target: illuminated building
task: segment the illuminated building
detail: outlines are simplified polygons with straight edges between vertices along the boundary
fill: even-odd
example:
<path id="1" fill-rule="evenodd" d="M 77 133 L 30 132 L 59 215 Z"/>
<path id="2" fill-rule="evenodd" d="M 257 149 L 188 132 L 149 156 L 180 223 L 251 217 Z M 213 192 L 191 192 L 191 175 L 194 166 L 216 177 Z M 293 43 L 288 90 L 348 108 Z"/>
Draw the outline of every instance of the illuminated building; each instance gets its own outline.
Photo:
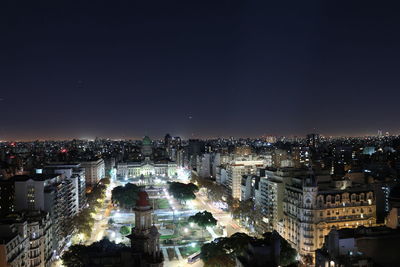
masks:
<path id="1" fill-rule="evenodd" d="M 269 231 L 276 230 L 278 222 L 283 218 L 283 202 L 284 186 L 282 181 L 282 177 L 277 176 L 272 172 L 266 170 L 266 176 L 260 178 L 259 188 L 260 192 L 260 198 L 259 203 L 257 203 L 260 207 L 263 215 L 263 219 L 260 223 L 264 224 L 264 231 Z"/>
<path id="2" fill-rule="evenodd" d="M 81 166 L 81 167 L 85 169 L 85 173 L 86 185 L 89 186 L 93 186 L 97 185 L 99 181 L 105 177 L 105 164 L 103 159 L 98 159 L 96 160 L 80 162 Z"/>
<path id="3" fill-rule="evenodd" d="M 14 241 L 3 247 L 0 242 L 0 266 L 29 266 L 49 267 L 51 264 L 53 252 L 52 245 L 52 222 L 48 213 L 41 211 L 26 211 L 19 213 L 14 213 L 2 218 L 0 221 L 0 240 L 12 240 Z M 7 261 L 6 265 L 2 261 L 2 255 L 7 255 L 3 258 Z"/>
<path id="4" fill-rule="evenodd" d="M 147 157 L 143 162 L 123 162 L 117 164 L 117 177 L 124 178 L 138 178 L 142 176 L 145 177 L 157 176 L 166 177 L 175 177 L 177 174 L 177 163 L 166 160 L 164 161 L 155 162 L 151 160 Z"/>
<path id="5" fill-rule="evenodd" d="M 285 180 L 285 187 L 283 203 L 283 220 L 277 224 L 278 230 L 283 237 L 290 242 L 293 247 L 296 248 L 301 255 L 313 255 L 315 250 L 322 247 L 324 240 L 324 236 L 328 234 L 332 229 L 353 228 L 360 226 L 366 226 L 368 227 L 376 225 L 376 212 L 375 195 L 373 191 L 370 187 L 362 185 L 352 185 L 351 181 L 345 180 L 333 181 L 330 183 L 318 183 L 313 173 L 306 177 L 294 178 Z"/>
<path id="6" fill-rule="evenodd" d="M 45 174 L 38 175 L 26 176 L 15 176 L 11 179 L 14 181 L 15 189 L 15 210 L 19 211 L 23 211 L 27 210 L 32 211 L 45 211 L 49 213 L 52 223 L 52 231 L 53 241 L 52 248 L 59 254 L 68 241 L 67 235 L 71 234 L 73 229 L 71 224 L 66 223 L 67 221 L 72 219 L 77 213 L 79 209 L 78 204 L 77 192 L 78 188 L 73 185 L 73 180 L 67 179 L 62 174 L 43 175 Z"/>
<path id="7" fill-rule="evenodd" d="M 242 179 L 243 175 L 248 175 L 257 174 L 257 168 L 266 168 L 266 163 L 265 159 L 261 156 L 254 157 L 250 155 L 246 157 L 239 157 L 235 160 L 231 162 L 227 165 L 227 182 L 228 188 L 231 194 L 234 199 L 241 199 L 241 189 Z"/>

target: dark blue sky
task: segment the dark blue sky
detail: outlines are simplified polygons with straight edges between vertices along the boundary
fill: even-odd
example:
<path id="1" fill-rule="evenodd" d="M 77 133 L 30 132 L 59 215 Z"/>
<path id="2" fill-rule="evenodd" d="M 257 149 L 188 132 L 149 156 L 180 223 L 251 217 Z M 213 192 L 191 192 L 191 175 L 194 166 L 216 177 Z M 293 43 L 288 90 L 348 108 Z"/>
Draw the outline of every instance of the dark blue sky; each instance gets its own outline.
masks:
<path id="1" fill-rule="evenodd" d="M 0 124 L 0 139 L 28 139 L 93 137 L 132 138 L 144 135 L 161 136 L 168 132 L 185 137 L 220 136 L 256 136 L 264 134 L 302 135 L 314 130 L 327 135 L 355 135 L 376 133 L 378 129 L 398 133 L 400 110 L 398 106 L 400 78 L 400 18 L 397 5 L 375 1 L 212 1 L 106 1 L 3 1 L 0 8 L 0 110 L 2 117 Z"/>

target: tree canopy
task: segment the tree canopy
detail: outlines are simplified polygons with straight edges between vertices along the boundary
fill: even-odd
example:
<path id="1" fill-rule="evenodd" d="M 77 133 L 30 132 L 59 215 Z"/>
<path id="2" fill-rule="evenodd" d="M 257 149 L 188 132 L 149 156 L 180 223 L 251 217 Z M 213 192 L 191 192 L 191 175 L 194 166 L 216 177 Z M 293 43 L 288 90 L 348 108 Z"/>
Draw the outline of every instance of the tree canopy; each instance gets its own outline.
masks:
<path id="1" fill-rule="evenodd" d="M 87 194 L 87 201 L 89 206 L 84 209 L 79 213 L 73 217 L 71 223 L 76 228 L 78 232 L 84 234 L 88 238 L 91 234 L 92 228 L 94 224 L 94 219 L 91 215 L 91 213 L 95 213 L 97 208 L 101 207 L 101 202 L 98 201 L 98 199 L 103 199 L 105 196 L 106 186 L 102 185 L 103 184 L 99 184 L 93 188 L 91 192 Z"/>
<path id="2" fill-rule="evenodd" d="M 256 242 L 262 244 L 271 244 L 271 233 L 264 234 L 264 238 L 259 239 L 254 237 L 249 236 L 243 233 L 236 233 L 230 237 L 224 237 L 215 239 L 213 242 L 204 244 L 201 249 L 201 257 L 205 264 L 205 266 L 214 267 L 231 266 L 235 266 L 235 258 L 238 256 L 242 256 L 247 247 L 250 242 Z M 280 266 L 287 266 L 295 262 L 296 257 L 297 253 L 295 249 L 291 248 L 290 244 L 284 239 L 280 237 L 281 250 L 280 253 Z"/>
<path id="3" fill-rule="evenodd" d="M 210 212 L 206 211 L 202 211 L 204 212 L 199 212 L 194 215 L 189 217 L 188 221 L 191 222 L 198 224 L 200 227 L 205 228 L 209 226 L 215 226 L 217 223 L 217 221 Z"/>
<path id="4" fill-rule="evenodd" d="M 78 267 L 91 266 L 91 261 L 94 257 L 92 256 L 97 254 L 101 255 L 105 252 L 116 252 L 126 249 L 126 245 L 116 244 L 105 238 L 88 246 L 82 245 L 74 245 L 70 247 L 65 252 L 62 257 L 63 265 L 67 267 Z"/>
<path id="5" fill-rule="evenodd" d="M 226 195 L 226 191 L 224 187 L 222 185 L 218 184 L 211 180 L 206 178 L 202 178 L 197 175 L 193 174 L 192 174 L 191 178 L 191 182 L 196 184 L 199 188 L 203 188 L 206 190 L 207 196 L 210 200 L 215 201 L 221 201 L 224 195 Z"/>
<path id="6" fill-rule="evenodd" d="M 125 236 L 130 234 L 131 232 L 131 228 L 127 226 L 126 227 L 125 225 L 121 227 L 120 230 L 121 235 Z"/>
<path id="7" fill-rule="evenodd" d="M 106 187 L 106 186 L 102 184 L 97 184 L 87 196 L 87 201 L 88 199 L 89 204 L 94 204 L 97 200 L 98 199 L 102 199 L 105 197 Z"/>
<path id="8" fill-rule="evenodd" d="M 115 187 L 112 191 L 112 200 L 113 202 L 118 204 L 120 207 L 125 208 L 133 208 L 136 204 L 136 202 L 138 198 L 138 194 L 140 190 L 140 187 L 136 185 L 131 183 L 127 183 L 125 186 L 121 186 Z"/>
<path id="9" fill-rule="evenodd" d="M 72 223 L 77 230 L 78 232 L 83 234 L 87 237 L 90 237 L 93 225 L 94 225 L 94 219 L 91 215 L 91 209 L 87 208 L 85 209 L 84 209 L 78 214 L 72 218 Z"/>
<path id="10" fill-rule="evenodd" d="M 176 182 L 173 182 L 169 183 L 169 191 L 173 196 L 175 198 L 180 201 L 185 201 L 195 199 L 196 197 L 195 193 L 198 191 L 198 187 L 192 183 L 187 184 L 183 183 Z"/>

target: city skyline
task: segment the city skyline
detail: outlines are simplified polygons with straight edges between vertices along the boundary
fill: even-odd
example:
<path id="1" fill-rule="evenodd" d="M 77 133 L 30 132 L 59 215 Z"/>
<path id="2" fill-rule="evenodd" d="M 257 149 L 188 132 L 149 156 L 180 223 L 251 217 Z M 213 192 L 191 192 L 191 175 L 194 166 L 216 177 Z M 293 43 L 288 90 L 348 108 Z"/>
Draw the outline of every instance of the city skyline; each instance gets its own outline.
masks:
<path id="1" fill-rule="evenodd" d="M 329 135 L 314 131 L 314 132 L 311 131 L 304 134 L 295 135 L 295 134 L 282 135 L 272 134 L 265 134 L 250 136 L 240 136 L 236 135 L 224 136 L 205 136 L 191 135 L 187 136 L 178 134 L 174 134 L 170 132 L 167 132 L 163 135 L 152 135 L 144 134 L 140 136 L 135 136 L 133 135 L 120 137 L 102 136 L 81 136 L 59 137 L 46 137 L 46 136 L 39 138 L 12 138 L 10 139 L 0 138 L 0 142 L 21 142 L 44 141 L 61 141 L 82 140 L 93 141 L 96 139 L 100 139 L 118 141 L 141 141 L 145 136 L 149 136 L 153 140 L 163 140 L 166 134 L 171 134 L 172 137 L 178 137 L 184 140 L 195 139 L 206 140 L 227 139 L 231 138 L 240 139 L 262 139 L 270 137 L 278 138 L 282 137 L 292 139 L 296 138 L 301 139 L 306 139 L 307 134 L 315 133 L 325 138 L 359 138 L 374 137 L 378 137 L 378 133 L 370 133 L 350 135 Z M 400 136 L 397 133 L 383 132 L 381 136 Z"/>
<path id="2" fill-rule="evenodd" d="M 400 131 L 395 122 L 400 114 L 397 104 L 399 80 L 398 75 L 400 18 L 392 7 L 365 1 L 360 5 L 354 2 L 322 3 L 318 1 L 306 3 L 293 3 L 290 7 L 282 3 L 243 3 L 239 1 L 190 3 L 133 3 L 109 5 L 102 1 L 93 4 L 45 1 L 40 4 L 10 5 L 2 10 L 5 23 L 0 24 L 0 32 L 4 37 L 0 47 L 2 79 L 0 79 L 0 111 L 3 115 L 0 127 L 0 140 L 62 139 L 106 137 L 115 138 L 139 138 L 144 135 L 161 136 L 168 132 L 188 138 L 228 136 L 257 137 L 265 134 L 302 136 L 315 131 L 328 136 L 346 135 L 351 136 L 374 135 L 378 129 L 396 134 Z"/>

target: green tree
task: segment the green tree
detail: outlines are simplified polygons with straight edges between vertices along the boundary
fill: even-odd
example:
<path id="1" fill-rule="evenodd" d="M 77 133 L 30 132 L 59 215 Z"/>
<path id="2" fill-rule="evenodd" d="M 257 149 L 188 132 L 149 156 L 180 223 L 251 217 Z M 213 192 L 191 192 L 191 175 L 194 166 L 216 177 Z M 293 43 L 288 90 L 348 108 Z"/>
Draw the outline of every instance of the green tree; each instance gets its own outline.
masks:
<path id="1" fill-rule="evenodd" d="M 121 235 L 125 236 L 130 234 L 131 232 L 131 228 L 127 226 L 122 226 L 120 229 L 120 231 Z"/>
<path id="2" fill-rule="evenodd" d="M 121 251 L 126 249 L 126 246 L 120 244 L 116 244 L 112 242 L 105 238 L 88 246 L 80 245 L 73 245 L 63 254 L 62 258 L 64 266 L 69 267 L 76 267 L 93 266 L 95 263 L 91 261 L 98 255 L 102 255 L 103 253 L 107 254 L 109 252 L 117 253 Z"/>
<path id="3" fill-rule="evenodd" d="M 214 240 L 213 242 L 204 244 L 201 249 L 201 257 L 205 264 L 205 266 L 213 267 L 226 266 L 235 266 L 235 258 L 243 255 L 250 242 L 256 242 L 262 245 L 271 245 L 274 239 L 279 237 L 280 247 L 280 266 L 288 266 L 295 262 L 297 253 L 295 249 L 291 248 L 290 244 L 275 232 L 273 233 L 265 233 L 261 239 L 249 236 L 243 233 L 236 233 L 230 237 L 220 238 Z"/>
<path id="4" fill-rule="evenodd" d="M 175 198 L 181 202 L 186 202 L 187 200 L 191 200 L 196 198 L 196 197 L 195 193 L 198 192 L 198 187 L 192 183 L 187 184 L 176 182 L 172 182 L 170 183 L 169 184 L 169 191 L 173 196 Z"/>
<path id="5" fill-rule="evenodd" d="M 281 238 L 280 244 L 281 243 L 280 262 L 281 266 L 287 266 L 295 262 L 296 260 L 297 255 L 297 251 L 293 248 L 291 246 L 284 238 Z M 312 264 L 312 260 L 311 258 L 311 262 Z"/>
<path id="6" fill-rule="evenodd" d="M 91 234 L 94 223 L 94 220 L 91 214 L 92 211 L 88 208 L 87 208 L 83 210 L 77 215 L 72 218 L 71 222 L 75 228 L 78 232 L 84 234 L 88 238 Z"/>
<path id="7" fill-rule="evenodd" d="M 217 239 L 210 243 L 205 243 L 201 248 L 201 252 L 200 256 L 206 266 L 211 267 L 223 267 L 227 266 L 228 267 L 235 266 L 235 261 L 230 256 L 224 248 L 223 246 L 225 242 L 226 238 L 219 238 L 221 239 Z"/>
<path id="8" fill-rule="evenodd" d="M 63 265 L 67 267 L 83 267 L 85 266 L 85 262 L 84 257 L 85 259 L 86 246 L 82 245 L 73 245 L 66 251 L 64 253 L 62 257 Z"/>
<path id="9" fill-rule="evenodd" d="M 112 199 L 113 203 L 117 203 L 120 207 L 125 208 L 133 208 L 136 204 L 136 202 L 138 198 L 138 194 L 141 188 L 136 185 L 131 183 L 127 183 L 125 186 L 121 186 L 115 187 L 112 191 Z"/>
<path id="10" fill-rule="evenodd" d="M 90 193 L 87 194 L 87 200 L 90 208 L 100 207 L 100 203 L 96 200 L 100 199 L 104 199 L 105 197 L 106 190 L 106 186 L 102 184 L 98 184 L 92 189 Z"/>
<path id="11" fill-rule="evenodd" d="M 217 223 L 217 221 L 210 212 L 206 211 L 202 211 L 204 212 L 199 212 L 194 215 L 189 217 L 188 221 L 191 222 L 195 223 L 201 227 L 204 228 L 211 226 L 215 226 Z"/>

